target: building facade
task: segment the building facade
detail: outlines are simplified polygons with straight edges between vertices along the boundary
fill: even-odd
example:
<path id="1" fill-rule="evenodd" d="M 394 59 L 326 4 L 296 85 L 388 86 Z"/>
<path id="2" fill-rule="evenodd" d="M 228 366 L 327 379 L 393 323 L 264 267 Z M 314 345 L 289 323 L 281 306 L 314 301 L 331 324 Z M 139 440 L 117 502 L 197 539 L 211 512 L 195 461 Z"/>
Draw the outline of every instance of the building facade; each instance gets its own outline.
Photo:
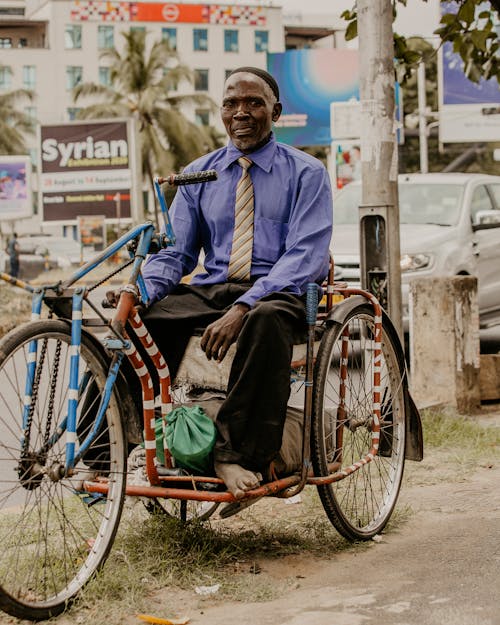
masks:
<path id="1" fill-rule="evenodd" d="M 227 72 L 241 65 L 250 65 L 266 68 L 266 52 L 284 51 L 284 32 L 281 7 L 204 4 L 91 0 L 27 0 L 26 4 L 19 0 L 1 1 L 0 8 L 0 62 L 4 67 L 0 72 L 0 90 L 26 88 L 35 90 L 36 99 L 27 112 L 42 123 L 57 123 L 73 120 L 78 112 L 70 91 L 81 82 L 91 82 L 105 85 L 110 83 L 109 66 L 100 56 L 106 49 L 115 48 L 120 52 L 124 44 L 122 33 L 134 29 L 146 30 L 148 44 L 166 39 L 178 54 L 180 62 L 194 70 L 194 85 L 187 83 L 176 86 L 179 94 L 202 93 L 211 97 L 215 102 L 219 101 Z M 184 112 L 192 120 L 202 124 L 219 125 L 218 115 L 206 109 L 192 109 Z"/>

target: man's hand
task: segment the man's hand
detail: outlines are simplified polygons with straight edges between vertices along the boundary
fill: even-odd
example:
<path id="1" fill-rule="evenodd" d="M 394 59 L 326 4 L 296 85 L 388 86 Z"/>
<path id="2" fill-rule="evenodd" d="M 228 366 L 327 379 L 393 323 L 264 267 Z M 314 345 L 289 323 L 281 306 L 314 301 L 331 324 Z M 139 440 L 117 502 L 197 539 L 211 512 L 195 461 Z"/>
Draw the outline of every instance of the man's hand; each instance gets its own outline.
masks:
<path id="1" fill-rule="evenodd" d="M 213 359 L 221 362 L 225 356 L 230 346 L 237 338 L 242 328 L 244 315 L 248 312 L 249 308 L 246 304 L 236 304 L 219 319 L 206 327 L 200 342 L 201 347 L 205 352 L 208 359 Z"/>

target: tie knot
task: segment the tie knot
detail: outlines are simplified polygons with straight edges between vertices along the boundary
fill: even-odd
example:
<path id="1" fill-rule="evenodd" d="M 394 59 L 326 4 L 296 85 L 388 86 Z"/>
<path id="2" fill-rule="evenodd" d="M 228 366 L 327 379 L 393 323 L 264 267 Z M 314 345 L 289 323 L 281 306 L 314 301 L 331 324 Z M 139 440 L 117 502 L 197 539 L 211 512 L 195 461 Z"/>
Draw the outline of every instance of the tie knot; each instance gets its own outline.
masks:
<path id="1" fill-rule="evenodd" d="M 252 166 L 253 162 L 249 159 L 246 157 L 241 157 L 239 158 L 238 159 L 238 163 L 245 171 L 249 169 Z"/>

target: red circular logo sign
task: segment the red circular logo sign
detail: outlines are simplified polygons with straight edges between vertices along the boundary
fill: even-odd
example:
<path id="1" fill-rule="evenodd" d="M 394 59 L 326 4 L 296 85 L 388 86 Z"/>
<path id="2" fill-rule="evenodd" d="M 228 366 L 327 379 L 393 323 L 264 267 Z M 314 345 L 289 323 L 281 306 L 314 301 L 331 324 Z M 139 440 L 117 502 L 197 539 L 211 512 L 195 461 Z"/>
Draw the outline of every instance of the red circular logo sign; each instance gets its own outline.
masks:
<path id="1" fill-rule="evenodd" d="M 179 16 L 179 6 L 172 4 L 165 4 L 162 9 L 162 14 L 166 22 L 167 20 L 172 22 L 177 20 Z"/>

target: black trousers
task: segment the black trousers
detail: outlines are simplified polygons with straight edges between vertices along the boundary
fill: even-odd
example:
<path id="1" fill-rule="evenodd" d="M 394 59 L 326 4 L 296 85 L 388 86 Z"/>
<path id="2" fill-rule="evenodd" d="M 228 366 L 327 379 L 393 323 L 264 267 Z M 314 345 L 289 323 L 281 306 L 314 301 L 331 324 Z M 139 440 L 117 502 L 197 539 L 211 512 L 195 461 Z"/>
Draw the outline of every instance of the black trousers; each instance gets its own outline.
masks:
<path id="1" fill-rule="evenodd" d="M 244 323 L 236 344 L 236 352 L 231 369 L 227 395 L 215 420 L 218 434 L 214 455 L 215 461 L 235 463 L 255 471 L 265 471 L 280 449 L 290 389 L 290 367 L 293 345 L 306 339 L 305 298 L 283 292 L 277 292 L 263 298 L 245 315 Z M 150 307 L 143 315 L 143 319 L 168 364 L 172 378 L 175 377 L 189 339 L 196 328 L 204 327 L 221 316 L 252 284 L 227 284 L 203 286 L 179 285 L 175 292 Z"/>

